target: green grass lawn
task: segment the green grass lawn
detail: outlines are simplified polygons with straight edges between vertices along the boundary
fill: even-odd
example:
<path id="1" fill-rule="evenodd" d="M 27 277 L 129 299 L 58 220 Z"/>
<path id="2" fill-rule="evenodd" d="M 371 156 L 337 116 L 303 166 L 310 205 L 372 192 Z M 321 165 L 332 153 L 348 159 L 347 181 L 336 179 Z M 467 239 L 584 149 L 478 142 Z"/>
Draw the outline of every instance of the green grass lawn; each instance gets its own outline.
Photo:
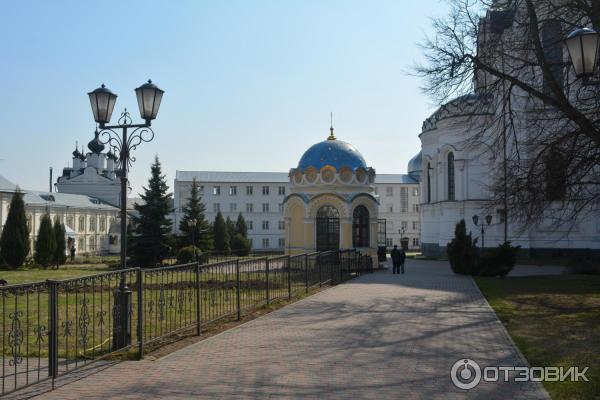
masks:
<path id="1" fill-rule="evenodd" d="M 27 268 L 21 268 L 14 270 L 0 270 L 0 279 L 5 279 L 9 285 L 44 281 L 48 279 L 62 280 L 63 279 L 73 278 L 110 271 L 107 264 L 69 264 L 61 266 L 57 269 Z"/>
<path id="2" fill-rule="evenodd" d="M 476 282 L 521 351 L 532 366 L 567 366 L 590 367 L 586 375 L 590 382 L 543 382 L 553 399 L 600 399 L 600 276 L 584 275 L 565 275 L 563 276 L 540 277 L 476 278 Z"/>

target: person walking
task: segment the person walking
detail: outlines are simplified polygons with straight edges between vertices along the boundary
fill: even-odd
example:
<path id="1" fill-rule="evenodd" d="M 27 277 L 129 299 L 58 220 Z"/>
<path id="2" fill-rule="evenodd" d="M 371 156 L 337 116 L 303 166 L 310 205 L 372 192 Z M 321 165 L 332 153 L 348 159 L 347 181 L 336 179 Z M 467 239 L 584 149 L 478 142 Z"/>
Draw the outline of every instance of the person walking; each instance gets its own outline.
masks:
<path id="1" fill-rule="evenodd" d="M 404 264 L 405 266 L 406 254 L 404 248 L 400 248 L 402 249 L 398 252 L 400 253 L 399 260 L 400 265 L 401 269 L 401 273 L 403 274 L 405 273 Z"/>
<path id="2" fill-rule="evenodd" d="M 394 247 L 390 254 L 391 256 L 392 261 L 393 265 L 393 274 L 400 273 L 401 257 L 401 253 L 398 249 L 398 245 L 394 245 Z"/>

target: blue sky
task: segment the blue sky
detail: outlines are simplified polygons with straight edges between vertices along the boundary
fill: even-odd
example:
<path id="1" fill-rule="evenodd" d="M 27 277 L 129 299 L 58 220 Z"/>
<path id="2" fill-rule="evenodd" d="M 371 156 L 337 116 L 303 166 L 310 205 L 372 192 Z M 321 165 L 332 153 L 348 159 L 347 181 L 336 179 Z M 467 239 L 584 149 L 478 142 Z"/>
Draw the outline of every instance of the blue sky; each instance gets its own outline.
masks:
<path id="1" fill-rule="evenodd" d="M 25 188 L 47 190 L 50 165 L 58 172 L 70 163 L 75 143 L 86 144 L 93 136 L 94 124 L 86 93 L 103 83 L 119 95 L 114 116 L 126 106 L 138 117 L 133 89 L 150 78 L 166 92 L 155 127 L 155 140 L 138 148 L 131 177 L 135 195 L 146 182 L 153 155 L 158 153 L 171 186 L 177 170 L 287 171 L 296 165 L 304 150 L 328 135 L 329 113 L 333 112 L 337 137 L 354 144 L 378 173 L 405 173 L 408 160 L 418 152 L 421 123 L 436 107 L 419 89 L 420 81 L 404 72 L 423 57 L 417 44 L 430 28 L 429 18 L 445 14 L 446 6 L 441 0 L 401 1 L 318 1 L 314 0 L 292 1 L 30 1 L 4 2 L 0 14 L 0 36 L 2 40 L 0 68 L 0 174 Z"/>

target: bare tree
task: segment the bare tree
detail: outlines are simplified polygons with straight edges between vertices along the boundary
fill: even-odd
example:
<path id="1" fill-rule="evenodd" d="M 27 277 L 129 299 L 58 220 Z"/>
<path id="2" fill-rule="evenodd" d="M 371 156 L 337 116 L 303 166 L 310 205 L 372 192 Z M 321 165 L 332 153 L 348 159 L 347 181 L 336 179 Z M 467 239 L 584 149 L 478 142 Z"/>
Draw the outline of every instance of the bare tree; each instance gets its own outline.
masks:
<path id="1" fill-rule="evenodd" d="M 477 106 L 469 110 L 473 134 L 465 145 L 483 145 L 498 165 L 493 168 L 490 207 L 503 210 L 510 219 L 525 227 L 549 218 L 557 225 L 573 225 L 581 213 L 597 212 L 600 198 L 600 86 L 585 85 L 574 76 L 563 41 L 564 37 L 576 27 L 592 25 L 600 29 L 600 2 L 596 0 L 452 0 L 449 16 L 433 20 L 433 34 L 422 43 L 426 62 L 415 67 L 416 74 L 424 79 L 423 90 L 442 105 L 451 99 L 474 92 L 478 99 Z"/>

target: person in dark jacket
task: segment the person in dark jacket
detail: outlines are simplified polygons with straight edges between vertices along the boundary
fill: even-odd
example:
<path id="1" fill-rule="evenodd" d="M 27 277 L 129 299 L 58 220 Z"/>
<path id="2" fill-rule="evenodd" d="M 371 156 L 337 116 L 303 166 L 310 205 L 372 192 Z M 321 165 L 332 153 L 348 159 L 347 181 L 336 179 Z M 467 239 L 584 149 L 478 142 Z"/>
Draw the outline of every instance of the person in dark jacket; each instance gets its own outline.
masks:
<path id="1" fill-rule="evenodd" d="M 394 245 L 394 247 L 392 251 L 391 250 L 391 255 L 393 266 L 393 274 L 400 273 L 404 274 L 404 264 L 406 257 L 406 253 L 405 255 L 404 249 L 398 249 L 398 245 Z"/>

